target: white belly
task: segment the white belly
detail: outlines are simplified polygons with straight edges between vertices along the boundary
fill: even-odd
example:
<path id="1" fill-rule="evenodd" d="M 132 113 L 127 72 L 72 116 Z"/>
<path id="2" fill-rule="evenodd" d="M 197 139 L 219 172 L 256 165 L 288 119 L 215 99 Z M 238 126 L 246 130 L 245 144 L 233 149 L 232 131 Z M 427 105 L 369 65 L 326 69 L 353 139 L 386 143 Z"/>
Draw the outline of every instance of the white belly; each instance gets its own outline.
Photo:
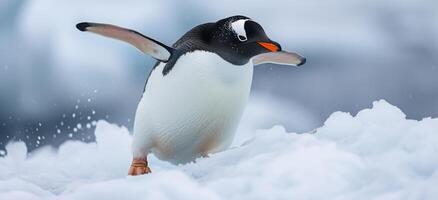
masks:
<path id="1" fill-rule="evenodd" d="M 155 153 L 159 158 L 176 163 L 188 162 L 199 156 L 224 149 L 231 143 L 237 126 L 249 96 L 253 72 L 253 66 L 251 62 L 242 66 L 231 65 L 215 54 L 203 51 L 196 51 L 181 56 L 171 71 L 164 78 L 162 74 L 164 63 L 159 64 L 149 78 L 145 91 L 137 109 L 134 127 L 134 154 L 139 154 L 151 152 Z"/>

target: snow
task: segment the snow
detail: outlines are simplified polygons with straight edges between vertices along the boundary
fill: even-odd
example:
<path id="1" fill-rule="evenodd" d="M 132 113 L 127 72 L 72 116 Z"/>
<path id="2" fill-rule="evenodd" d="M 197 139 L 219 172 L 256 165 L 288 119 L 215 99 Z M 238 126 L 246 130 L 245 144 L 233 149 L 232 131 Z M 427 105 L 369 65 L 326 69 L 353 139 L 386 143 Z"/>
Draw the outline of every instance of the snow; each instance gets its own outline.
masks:
<path id="1" fill-rule="evenodd" d="M 97 143 L 85 143 L 77 141 L 68 141 L 57 150 L 45 147 L 28 155 L 24 142 L 12 142 L 7 145 L 7 155 L 0 159 L 0 200 L 15 199 L 211 199 L 438 199 L 438 169 L 438 119 L 426 118 L 420 121 L 409 120 L 400 109 L 381 99 L 373 104 L 372 108 L 363 110 L 353 117 L 350 113 L 339 112 L 333 113 L 326 121 L 322 127 L 317 129 L 314 134 L 305 134 L 288 133 L 281 125 L 254 132 L 251 139 L 207 158 L 201 158 L 190 164 L 175 166 L 151 156 L 149 160 L 153 173 L 145 176 L 131 177 L 126 176 L 130 161 L 130 145 L 132 139 L 128 129 L 103 121 L 97 122 L 95 134 Z"/>

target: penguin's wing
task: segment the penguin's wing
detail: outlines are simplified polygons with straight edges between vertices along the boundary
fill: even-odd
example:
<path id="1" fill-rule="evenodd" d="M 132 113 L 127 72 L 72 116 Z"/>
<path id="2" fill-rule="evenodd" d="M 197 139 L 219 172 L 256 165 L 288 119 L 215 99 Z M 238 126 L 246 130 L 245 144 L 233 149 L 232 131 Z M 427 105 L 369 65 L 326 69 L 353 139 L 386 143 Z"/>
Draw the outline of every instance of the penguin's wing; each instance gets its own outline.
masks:
<path id="1" fill-rule="evenodd" d="M 296 53 L 283 51 L 276 51 L 278 52 L 273 52 L 263 53 L 253 57 L 252 59 L 254 66 L 266 63 L 280 64 L 285 65 L 299 66 L 304 64 L 306 62 L 306 58 Z"/>
<path id="2" fill-rule="evenodd" d="M 81 31 L 86 31 L 91 32 L 108 37 L 124 41 L 131 44 L 144 53 L 148 54 L 160 61 L 167 62 L 171 56 L 173 51 L 173 48 L 167 46 L 155 40 L 141 34 L 136 31 L 108 24 L 91 23 L 87 22 L 83 22 L 76 25 L 77 28 Z"/>

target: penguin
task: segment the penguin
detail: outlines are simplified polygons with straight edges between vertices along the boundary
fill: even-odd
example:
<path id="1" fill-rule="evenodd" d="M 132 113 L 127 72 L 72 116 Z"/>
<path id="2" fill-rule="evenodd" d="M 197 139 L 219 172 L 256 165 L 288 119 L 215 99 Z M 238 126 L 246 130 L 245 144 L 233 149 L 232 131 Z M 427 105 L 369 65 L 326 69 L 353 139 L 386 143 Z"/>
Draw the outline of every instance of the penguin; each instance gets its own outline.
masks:
<path id="1" fill-rule="evenodd" d="M 231 143 L 248 99 L 252 82 L 254 66 L 267 63 L 296 66 L 304 64 L 307 60 L 299 54 L 282 50 L 280 44 L 269 39 L 261 25 L 250 18 L 243 16 L 233 16 L 213 22 L 198 25 L 187 32 L 175 43 L 171 47 L 144 35 L 136 31 L 108 24 L 84 22 L 75 25 L 79 30 L 93 33 L 127 42 L 134 46 L 142 52 L 151 56 L 157 60 L 146 81 L 143 93 L 135 114 L 132 149 L 133 157 L 128 175 L 139 175 L 151 173 L 147 159 L 148 154 L 153 153 L 157 158 L 176 164 L 182 164 L 194 161 L 197 157 L 206 157 L 210 154 L 225 150 Z"/>

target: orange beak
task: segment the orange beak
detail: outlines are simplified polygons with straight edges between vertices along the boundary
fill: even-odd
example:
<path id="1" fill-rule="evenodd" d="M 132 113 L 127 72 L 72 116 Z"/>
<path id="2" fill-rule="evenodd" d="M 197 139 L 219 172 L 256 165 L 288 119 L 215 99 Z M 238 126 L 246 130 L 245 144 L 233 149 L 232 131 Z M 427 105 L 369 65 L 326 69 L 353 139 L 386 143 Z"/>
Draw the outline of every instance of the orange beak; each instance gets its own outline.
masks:
<path id="1" fill-rule="evenodd" d="M 276 45 L 272 43 L 266 42 L 257 42 L 258 44 L 272 52 L 277 52 L 279 49 L 280 48 Z"/>

